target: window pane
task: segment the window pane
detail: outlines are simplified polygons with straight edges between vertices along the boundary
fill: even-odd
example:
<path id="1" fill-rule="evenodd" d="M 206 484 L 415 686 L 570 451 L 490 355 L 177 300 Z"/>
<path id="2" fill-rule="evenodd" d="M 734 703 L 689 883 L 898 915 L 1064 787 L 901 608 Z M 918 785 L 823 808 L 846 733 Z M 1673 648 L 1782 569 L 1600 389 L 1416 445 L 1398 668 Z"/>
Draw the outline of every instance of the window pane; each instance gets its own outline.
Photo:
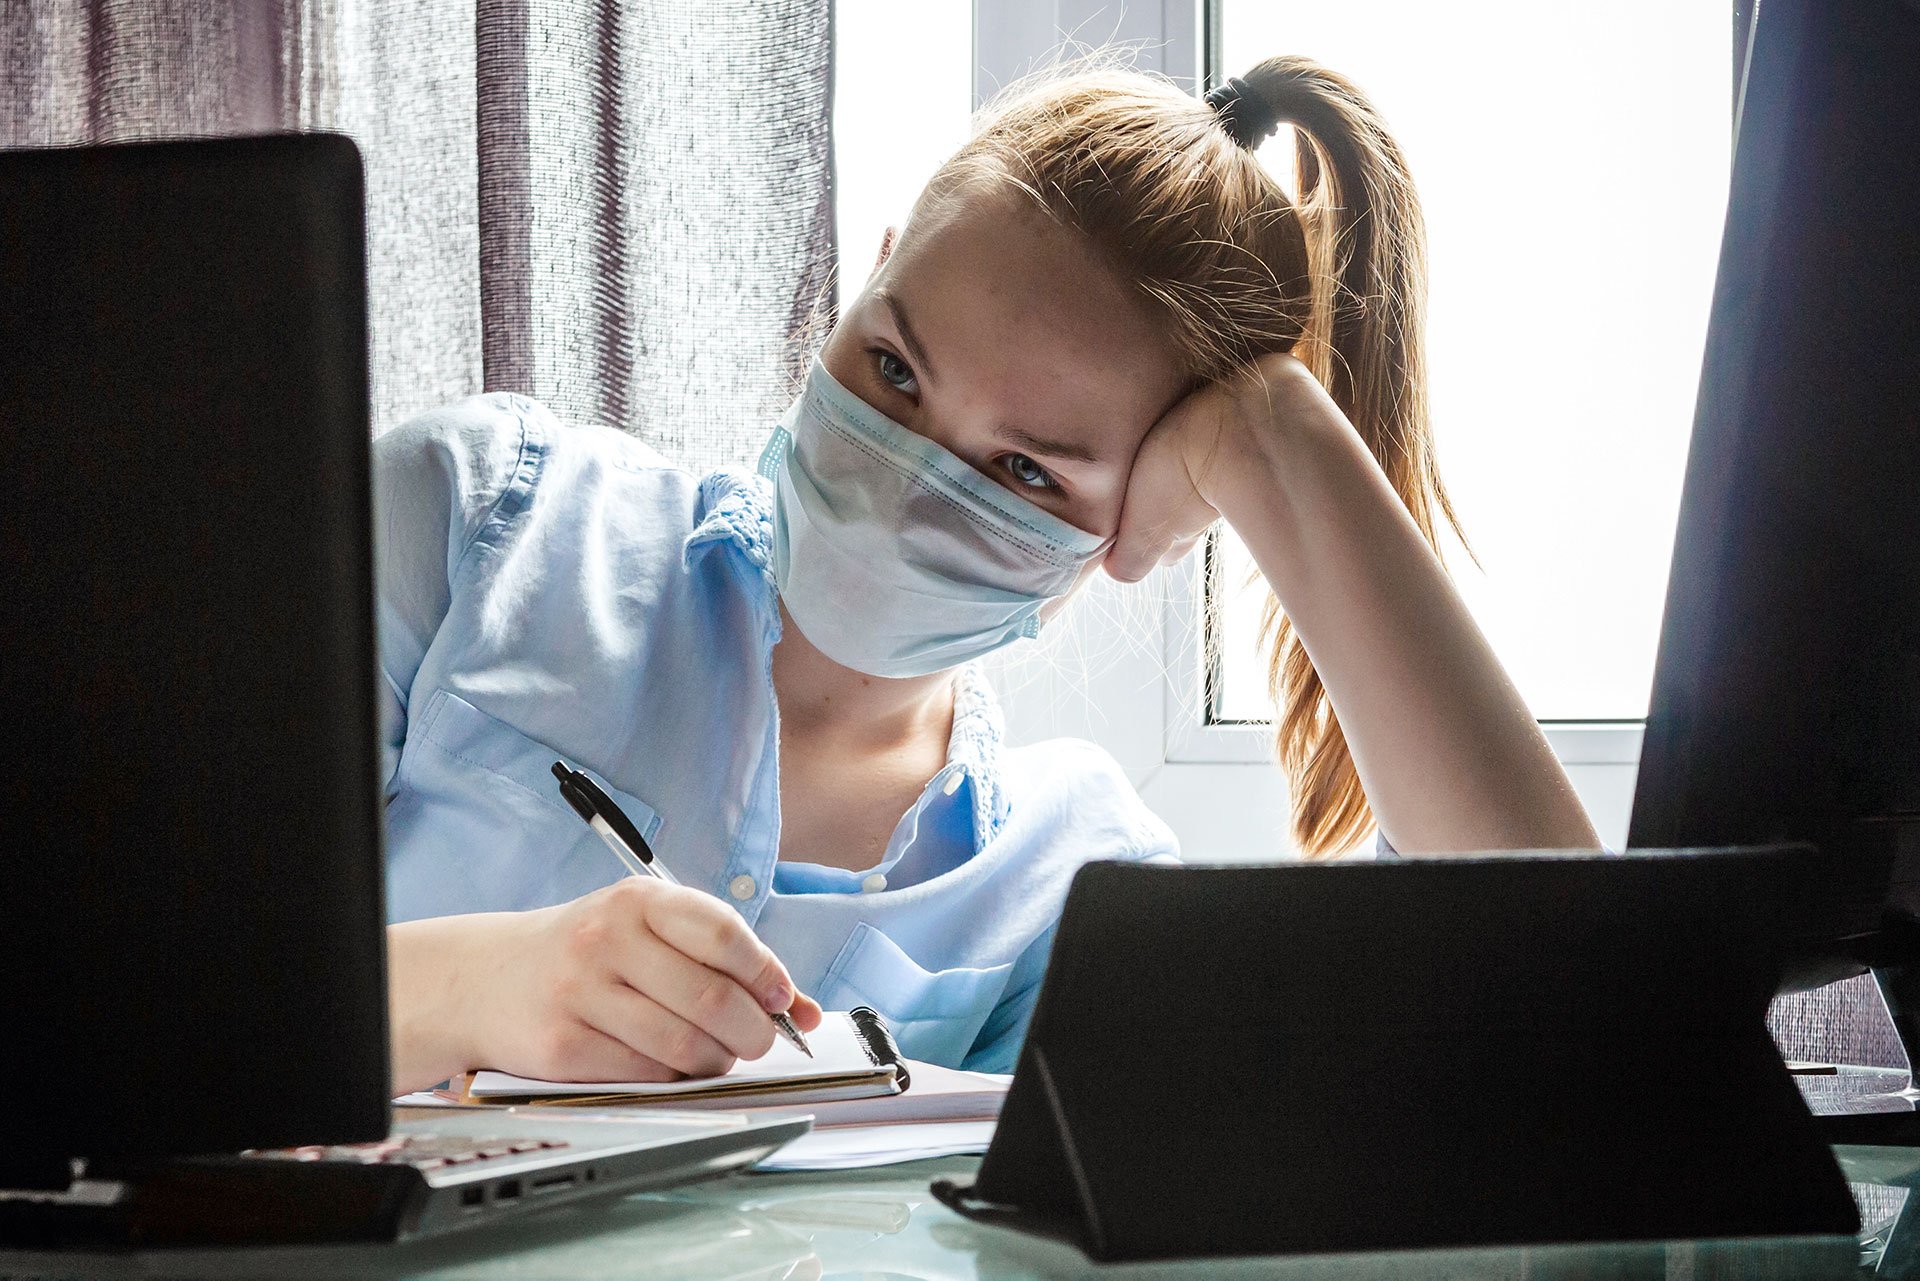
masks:
<path id="1" fill-rule="evenodd" d="M 1427 212 L 1431 260 L 1430 352 L 1440 465 L 1483 570 L 1454 548 L 1448 555 L 1464 596 L 1538 717 L 1549 719 L 1641 718 L 1645 714 L 1725 200 L 1731 121 L 1731 14 L 1725 0 L 1616 0 L 1608 4 L 1542 4 L 1535 0 L 1340 0 L 1223 0 L 1223 73 L 1236 74 L 1274 54 L 1306 54 L 1351 77 L 1371 95 L 1404 147 Z M 1271 715 L 1245 609 L 1230 610 L 1223 671 L 1217 714 L 1236 720 Z M 1289 166 L 1291 151 L 1283 131 L 1261 153 L 1271 166 Z M 1245 554 L 1227 538 L 1228 584 Z"/>
<path id="2" fill-rule="evenodd" d="M 1214 706 L 1209 719 L 1219 722 L 1271 721 L 1274 707 L 1269 696 L 1265 656 L 1256 642 L 1267 592 L 1249 552 L 1231 530 L 1223 526 L 1205 554 L 1218 560 L 1211 580 L 1218 594 L 1216 676 L 1214 682 Z"/>
<path id="3" fill-rule="evenodd" d="M 838 239 L 841 258 L 839 297 L 843 303 L 858 294 L 874 262 L 886 227 L 903 223 L 916 197 L 940 164 L 966 140 L 971 112 L 972 78 L 972 0 L 918 0 L 910 5 L 874 0 L 835 0 L 835 82 L 834 127 Z"/>

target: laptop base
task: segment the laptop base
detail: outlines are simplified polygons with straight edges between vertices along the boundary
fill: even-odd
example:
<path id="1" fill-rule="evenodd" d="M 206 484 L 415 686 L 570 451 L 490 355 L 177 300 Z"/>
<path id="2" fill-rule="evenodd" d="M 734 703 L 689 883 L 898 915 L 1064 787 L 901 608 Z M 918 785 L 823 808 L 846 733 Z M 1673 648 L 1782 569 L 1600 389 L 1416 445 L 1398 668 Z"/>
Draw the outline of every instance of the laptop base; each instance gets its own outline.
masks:
<path id="1" fill-rule="evenodd" d="M 533 1108 L 396 1108 L 393 1134 L 531 1136 L 565 1143 L 502 1158 L 423 1169 L 416 1165 L 224 1155 L 168 1161 L 141 1170 L 98 1168 L 64 1196 L 0 1194 L 0 1237 L 15 1247 L 146 1248 L 160 1246 L 244 1246 L 389 1242 L 453 1231 L 588 1198 L 675 1185 L 749 1167 L 810 1128 L 811 1118 L 766 1121 L 723 1114 L 592 1114 Z"/>

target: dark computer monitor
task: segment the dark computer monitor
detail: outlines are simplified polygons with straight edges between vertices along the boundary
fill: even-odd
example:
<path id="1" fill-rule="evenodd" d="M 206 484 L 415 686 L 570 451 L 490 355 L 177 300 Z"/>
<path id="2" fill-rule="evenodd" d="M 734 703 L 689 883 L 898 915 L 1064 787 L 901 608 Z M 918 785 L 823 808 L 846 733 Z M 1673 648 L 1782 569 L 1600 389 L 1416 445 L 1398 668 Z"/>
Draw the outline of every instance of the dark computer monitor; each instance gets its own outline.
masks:
<path id="1" fill-rule="evenodd" d="M 0 1111 L 0 1188 L 65 1182 L 69 1158 L 124 1158 L 383 1137 L 389 1129 L 380 798 L 376 759 L 365 274 L 360 159 L 345 138 L 308 136 L 0 153 L 0 451 L 7 475 L 0 517 L 0 798 L 5 814 L 4 922 L 0 922 L 0 1028 L 8 1102 Z"/>
<path id="2" fill-rule="evenodd" d="M 1820 848 L 1830 870 L 1789 946 L 1783 988 L 1808 988 L 1879 966 L 1895 976 L 1920 958 L 1920 7 L 1908 0 L 1764 0 L 1754 24 L 1737 114 L 1732 187 L 1629 839 L 1632 848 L 1808 842 Z M 1658 189 L 1615 192 L 1639 216 L 1658 218 Z"/>

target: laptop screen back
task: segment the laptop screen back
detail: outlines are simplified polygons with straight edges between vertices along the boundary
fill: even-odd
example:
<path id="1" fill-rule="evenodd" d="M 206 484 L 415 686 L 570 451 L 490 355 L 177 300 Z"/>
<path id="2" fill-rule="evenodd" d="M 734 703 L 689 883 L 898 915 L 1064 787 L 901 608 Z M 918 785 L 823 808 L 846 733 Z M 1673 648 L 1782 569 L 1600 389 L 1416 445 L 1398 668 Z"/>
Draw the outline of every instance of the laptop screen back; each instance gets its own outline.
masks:
<path id="1" fill-rule="evenodd" d="M 70 1155 L 188 1152 L 379 1137 L 387 1130 L 381 810 L 377 773 L 362 178 L 358 154 L 344 138 L 313 135 L 0 154 L 0 436 L 7 486 L 1 507 L 0 782 L 7 816 L 6 939 L 0 943 L 0 1021 L 6 1028 L 10 1107 L 0 1114 L 0 1176 Z"/>

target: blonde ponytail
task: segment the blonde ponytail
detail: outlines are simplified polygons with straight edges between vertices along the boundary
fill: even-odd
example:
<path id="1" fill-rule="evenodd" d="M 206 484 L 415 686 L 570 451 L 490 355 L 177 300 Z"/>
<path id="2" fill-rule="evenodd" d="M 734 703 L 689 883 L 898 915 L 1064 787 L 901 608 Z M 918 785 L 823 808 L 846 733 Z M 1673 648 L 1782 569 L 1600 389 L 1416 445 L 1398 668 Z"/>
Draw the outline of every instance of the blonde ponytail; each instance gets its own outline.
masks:
<path id="1" fill-rule="evenodd" d="M 1402 155 L 1369 101 L 1350 81 L 1305 59 L 1284 57 L 1264 61 L 1240 79 L 1278 121 L 1295 126 L 1298 207 L 1305 222 L 1314 298 L 1302 342 L 1296 349 L 1358 431 L 1430 544 L 1436 544 L 1438 519 L 1458 531 L 1458 522 L 1439 477 L 1429 419 L 1424 338 L 1426 258 L 1424 219 Z M 1275 598 L 1269 596 L 1262 638 L 1269 642 L 1269 686 L 1275 700 L 1277 753 L 1292 782 L 1292 837 L 1302 852 L 1320 856 L 1356 846 L 1371 828 L 1371 813 L 1344 738 L 1317 673 Z"/>

